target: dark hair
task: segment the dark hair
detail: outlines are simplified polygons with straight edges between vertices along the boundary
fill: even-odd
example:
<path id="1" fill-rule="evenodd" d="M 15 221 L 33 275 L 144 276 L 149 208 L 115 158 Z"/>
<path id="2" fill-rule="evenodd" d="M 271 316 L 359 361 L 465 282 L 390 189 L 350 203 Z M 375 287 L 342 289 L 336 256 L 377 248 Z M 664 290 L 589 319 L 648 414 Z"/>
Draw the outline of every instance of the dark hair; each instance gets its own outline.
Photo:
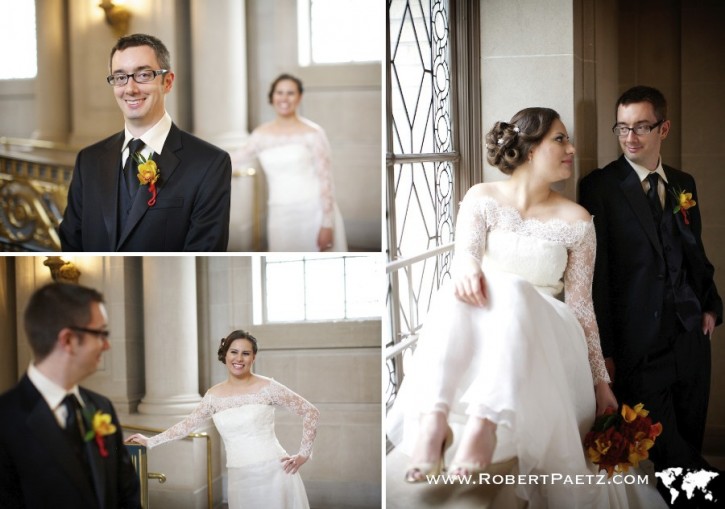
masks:
<path id="1" fill-rule="evenodd" d="M 292 75 L 285 73 L 283 73 L 276 78 L 272 83 L 269 90 L 268 97 L 269 102 L 271 105 L 274 92 L 276 87 L 279 82 L 285 80 L 289 80 L 293 81 L 296 85 L 301 96 L 303 92 L 303 85 L 302 81 L 298 78 Z"/>
<path id="2" fill-rule="evenodd" d="M 624 92 L 619 98 L 615 107 L 615 119 L 617 110 L 620 105 L 626 106 L 634 103 L 649 102 L 653 107 L 657 122 L 667 120 L 667 102 L 663 94 L 657 89 L 647 86 L 635 86 Z"/>
<path id="3" fill-rule="evenodd" d="M 27 336 L 36 361 L 42 361 L 53 349 L 60 331 L 64 328 L 72 326 L 83 327 L 91 321 L 91 302 L 103 303 L 103 297 L 101 293 L 93 289 L 70 283 L 50 283 L 35 291 L 27 304 L 24 315 L 24 325 Z"/>
<path id="4" fill-rule="evenodd" d="M 532 148 L 540 143 L 544 137 L 549 131 L 554 121 L 560 118 L 559 114 L 553 109 L 536 107 L 523 109 L 515 114 L 509 122 L 497 122 L 485 136 L 488 163 L 496 167 L 505 174 L 510 175 L 515 169 L 526 161 Z"/>
<path id="5" fill-rule="evenodd" d="M 112 73 L 112 59 L 116 51 L 121 51 L 131 47 L 148 46 L 154 50 L 158 63 L 162 69 L 171 70 L 171 64 L 170 53 L 164 44 L 157 38 L 153 36 L 145 34 L 131 34 L 120 38 L 112 49 L 109 58 L 109 69 Z"/>
<path id="6" fill-rule="evenodd" d="M 218 351 L 218 360 L 225 364 L 226 355 L 233 341 L 239 339 L 249 340 L 252 345 L 253 352 L 256 356 L 258 349 L 257 340 L 248 332 L 241 330 L 235 330 L 228 335 L 227 337 L 222 339 Z"/>

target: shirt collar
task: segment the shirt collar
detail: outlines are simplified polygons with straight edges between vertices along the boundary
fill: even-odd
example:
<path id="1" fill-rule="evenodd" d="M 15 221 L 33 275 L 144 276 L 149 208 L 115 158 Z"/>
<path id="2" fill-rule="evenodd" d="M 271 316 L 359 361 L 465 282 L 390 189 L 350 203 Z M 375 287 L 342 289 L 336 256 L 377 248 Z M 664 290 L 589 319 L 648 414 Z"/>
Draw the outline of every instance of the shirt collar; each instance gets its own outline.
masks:
<path id="1" fill-rule="evenodd" d="M 54 410 L 60 405 L 67 394 L 71 393 L 75 395 L 82 406 L 85 406 L 83 400 L 80 395 L 79 388 L 77 384 L 68 391 L 58 385 L 46 376 L 31 363 L 27 372 L 28 377 L 33 384 L 43 397 L 50 408 Z"/>
<path id="2" fill-rule="evenodd" d="M 652 171 L 651 171 L 644 167 L 627 159 L 628 163 L 630 164 L 637 174 L 640 182 L 644 181 Z M 667 177 L 664 171 L 660 157 L 657 167 L 654 171 L 662 178 L 665 183 L 668 183 Z"/>
<path id="3" fill-rule="evenodd" d="M 172 120 L 167 111 L 164 116 L 153 126 L 140 136 L 140 138 L 146 146 L 142 151 L 146 156 L 152 152 L 160 155 L 172 125 Z M 135 138 L 128 129 L 128 126 L 125 126 L 125 137 L 123 146 L 123 150 L 126 150 L 129 142 Z"/>

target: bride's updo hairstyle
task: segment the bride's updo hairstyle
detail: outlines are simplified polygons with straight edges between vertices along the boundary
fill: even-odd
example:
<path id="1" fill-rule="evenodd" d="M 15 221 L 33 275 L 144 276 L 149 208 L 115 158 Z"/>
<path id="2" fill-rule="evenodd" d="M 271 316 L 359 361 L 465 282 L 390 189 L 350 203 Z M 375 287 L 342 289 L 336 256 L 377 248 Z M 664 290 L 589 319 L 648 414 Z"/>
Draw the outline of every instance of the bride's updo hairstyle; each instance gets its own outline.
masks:
<path id="1" fill-rule="evenodd" d="M 218 360 L 225 364 L 226 355 L 233 341 L 237 339 L 244 339 L 249 341 L 252 345 L 253 352 L 256 356 L 258 349 L 257 340 L 248 332 L 241 330 L 235 330 L 229 334 L 226 338 L 222 338 L 218 351 Z"/>
<path id="2" fill-rule="evenodd" d="M 560 118 L 558 113 L 554 109 L 535 107 L 524 109 L 515 114 L 509 122 L 497 122 L 485 136 L 488 163 L 496 167 L 505 174 L 510 175 L 515 169 L 526 161 L 532 148 L 540 143 L 551 128 L 554 121 Z"/>

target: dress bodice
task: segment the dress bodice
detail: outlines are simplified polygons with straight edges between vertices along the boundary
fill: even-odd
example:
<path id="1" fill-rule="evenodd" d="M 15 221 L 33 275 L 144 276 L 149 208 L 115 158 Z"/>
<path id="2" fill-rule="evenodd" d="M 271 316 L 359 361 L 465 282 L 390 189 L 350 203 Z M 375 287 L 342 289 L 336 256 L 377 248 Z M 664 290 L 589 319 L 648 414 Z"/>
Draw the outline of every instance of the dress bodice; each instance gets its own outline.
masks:
<path id="1" fill-rule="evenodd" d="M 250 404 L 245 406 L 234 407 L 214 414 L 213 421 L 225 444 L 225 449 L 227 453 L 227 467 L 239 467 L 258 462 L 281 458 L 287 454 L 278 441 L 274 429 L 274 407 L 267 405 Z"/>
<path id="2" fill-rule="evenodd" d="M 300 455 L 308 457 L 312 454 L 312 444 L 316 436 L 316 431 L 319 419 L 319 411 L 305 399 L 278 382 L 271 380 L 266 386 L 256 393 L 227 396 L 216 396 L 207 392 L 199 404 L 190 415 L 164 432 L 149 439 L 147 445 L 149 449 L 166 442 L 184 437 L 212 417 L 224 440 L 229 460 L 233 459 L 245 462 L 261 461 L 256 457 L 252 458 L 245 447 L 256 440 L 260 440 L 259 444 L 251 445 L 253 449 L 258 446 L 269 450 L 268 454 L 276 454 L 279 450 L 284 451 L 278 443 L 279 449 L 275 449 L 274 443 L 277 439 L 274 433 L 274 407 L 279 406 L 303 418 L 303 435 L 299 451 Z M 235 447 L 242 443 L 244 448 Z M 227 443 L 227 438 L 231 439 L 232 443 Z M 236 425 L 242 426 L 235 430 Z"/>
<path id="3" fill-rule="evenodd" d="M 272 206 L 279 204 L 284 205 L 297 202 L 310 202 L 319 198 L 319 185 L 317 185 L 313 155 L 308 146 L 301 142 L 293 142 L 282 146 L 271 146 L 260 151 L 257 156 L 265 170 L 265 174 L 268 182 L 268 204 Z"/>
<path id="4" fill-rule="evenodd" d="M 496 270 L 516 274 L 528 281 L 540 291 L 552 295 L 558 295 L 563 289 L 562 280 L 568 259 L 566 246 L 543 238 L 522 235 L 514 231 L 492 230 L 487 235 L 487 245 L 483 258 L 483 267 L 487 270 Z"/>

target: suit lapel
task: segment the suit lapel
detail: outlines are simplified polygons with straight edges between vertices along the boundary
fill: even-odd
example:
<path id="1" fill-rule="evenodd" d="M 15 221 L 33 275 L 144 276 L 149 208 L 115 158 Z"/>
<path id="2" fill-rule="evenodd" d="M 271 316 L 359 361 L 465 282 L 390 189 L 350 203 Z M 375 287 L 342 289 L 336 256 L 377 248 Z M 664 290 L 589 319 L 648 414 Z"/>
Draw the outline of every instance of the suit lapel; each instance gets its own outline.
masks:
<path id="1" fill-rule="evenodd" d="M 52 411 L 42 397 L 29 380 L 27 380 L 32 397 L 35 401 L 26 421 L 29 428 L 48 453 L 57 467 L 66 472 L 77 489 L 88 499 L 88 504 L 95 500 L 95 496 L 85 474 L 82 466 L 76 456 L 64 432 L 58 424 Z"/>
<path id="2" fill-rule="evenodd" d="M 109 249 L 112 250 L 117 238 L 118 210 L 118 190 L 121 167 L 121 153 L 124 137 L 124 132 L 120 132 L 108 142 L 104 155 L 99 163 L 99 167 L 101 170 L 100 187 L 99 191 L 100 195 L 109 198 L 102 201 L 102 213 L 110 241 Z"/>
<path id="3" fill-rule="evenodd" d="M 181 137 L 181 132 L 173 123 L 161 153 L 154 155 L 153 159 L 156 161 L 157 167 L 160 173 L 159 180 L 156 185 L 157 189 L 157 197 L 161 196 L 165 188 L 171 180 L 180 162 L 176 152 L 182 148 Z M 151 196 L 149 192 L 148 187 L 144 185 L 140 187 L 135 197 L 133 205 L 123 231 L 119 239 L 117 246 L 118 251 L 127 239 L 131 232 L 147 211 L 149 207 L 147 203 Z"/>
<path id="4" fill-rule="evenodd" d="M 660 256 L 663 256 L 662 247 L 658 237 L 655 222 L 640 181 L 634 169 L 627 163 L 625 157 L 621 156 L 619 161 L 620 183 L 620 187 L 626 199 L 636 216 L 647 236 Z"/>

